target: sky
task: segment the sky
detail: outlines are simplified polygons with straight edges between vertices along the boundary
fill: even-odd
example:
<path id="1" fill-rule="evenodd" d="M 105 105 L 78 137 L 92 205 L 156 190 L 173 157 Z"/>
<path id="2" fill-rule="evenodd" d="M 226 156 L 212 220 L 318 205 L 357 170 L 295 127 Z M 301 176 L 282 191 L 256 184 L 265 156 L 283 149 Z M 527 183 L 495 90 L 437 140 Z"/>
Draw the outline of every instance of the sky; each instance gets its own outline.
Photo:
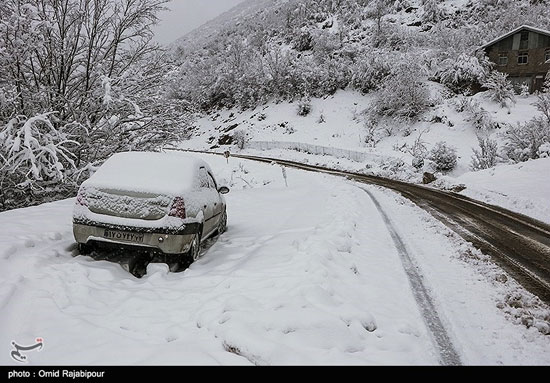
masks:
<path id="1" fill-rule="evenodd" d="M 163 12 L 159 15 L 160 21 L 158 25 L 154 27 L 155 39 L 158 43 L 165 45 L 169 44 L 201 25 L 242 2 L 244 0 L 173 0 L 166 5 L 170 10 Z"/>

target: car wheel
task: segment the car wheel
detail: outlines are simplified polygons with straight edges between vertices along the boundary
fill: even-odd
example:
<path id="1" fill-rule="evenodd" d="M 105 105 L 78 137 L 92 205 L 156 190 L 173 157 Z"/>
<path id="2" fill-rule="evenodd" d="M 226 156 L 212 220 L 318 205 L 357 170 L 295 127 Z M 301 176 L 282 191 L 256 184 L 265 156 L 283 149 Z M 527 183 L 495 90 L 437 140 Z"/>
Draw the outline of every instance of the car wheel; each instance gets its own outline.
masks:
<path id="1" fill-rule="evenodd" d="M 217 234 L 219 235 L 225 232 L 227 228 L 227 214 L 225 210 L 223 212 L 218 225 Z"/>
<path id="2" fill-rule="evenodd" d="M 200 258 L 200 245 L 201 235 L 196 233 L 193 239 L 191 246 L 187 253 L 183 253 L 177 257 L 177 261 L 169 263 L 169 267 L 170 271 L 174 272 L 178 272 L 183 271 L 189 267 L 192 263 Z"/>
<path id="3" fill-rule="evenodd" d="M 200 234 L 195 234 L 191 243 L 191 247 L 188 252 L 186 257 L 189 263 L 190 264 L 194 262 L 200 258 L 201 244 L 201 238 Z"/>

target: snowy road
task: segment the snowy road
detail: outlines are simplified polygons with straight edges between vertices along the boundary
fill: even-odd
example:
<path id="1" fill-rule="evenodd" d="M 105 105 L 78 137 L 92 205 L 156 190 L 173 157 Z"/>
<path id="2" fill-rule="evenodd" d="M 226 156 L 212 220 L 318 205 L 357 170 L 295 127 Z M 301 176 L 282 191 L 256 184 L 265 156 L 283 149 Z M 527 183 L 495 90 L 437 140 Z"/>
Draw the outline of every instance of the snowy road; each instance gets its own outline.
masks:
<path id="1" fill-rule="evenodd" d="M 399 251 L 379 209 L 366 192 L 353 183 L 334 177 L 287 169 L 288 184 L 286 188 L 280 167 L 240 160 L 205 156 L 219 179 L 225 179 L 232 188 L 228 201 L 229 229 L 186 272 L 169 274 L 165 265 L 149 265 L 147 276 L 137 280 L 117 264 L 76 255 L 71 230 L 72 199 L 0 214 L 0 290 L 1 364 L 18 364 L 10 358 L 11 340 L 25 345 L 42 336 L 45 349 L 27 353 L 30 364 L 392 364 L 438 364 L 446 361 L 426 319 L 425 307 L 418 304 Z M 515 294 L 535 323 L 543 327 L 543 315 L 550 315 L 545 307 L 529 305 L 533 298 L 510 279 L 495 278 L 504 274 L 432 217 L 397 195 L 372 187 L 367 187 L 393 225 L 430 300 L 447 338 L 457 356 L 463 364 L 550 364 L 550 338 L 542 334 L 534 324 L 528 328 L 521 324 L 523 312 L 518 308 L 511 310 L 506 297 Z"/>
<path id="2" fill-rule="evenodd" d="M 286 166 L 311 171 L 344 176 L 362 183 L 379 186 L 396 191 L 418 205 L 484 253 L 490 256 L 525 288 L 548 305 L 550 301 L 550 239 L 550 225 L 527 216 L 493 205 L 487 204 L 465 196 L 432 188 L 382 177 L 368 175 L 294 161 L 246 155 L 235 155 L 239 158 L 256 160 L 262 162 L 277 162 Z"/>

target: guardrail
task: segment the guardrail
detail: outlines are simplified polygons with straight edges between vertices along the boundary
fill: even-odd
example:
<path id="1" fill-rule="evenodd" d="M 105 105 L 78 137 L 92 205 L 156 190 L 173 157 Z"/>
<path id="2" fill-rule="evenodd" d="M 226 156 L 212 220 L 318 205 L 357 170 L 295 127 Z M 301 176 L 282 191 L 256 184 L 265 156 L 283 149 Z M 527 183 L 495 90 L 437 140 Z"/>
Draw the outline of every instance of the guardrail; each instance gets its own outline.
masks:
<path id="1" fill-rule="evenodd" d="M 359 162 L 373 162 L 380 163 L 389 161 L 395 159 L 394 157 L 384 156 L 378 154 L 356 151 L 345 149 L 296 142 L 274 141 L 250 141 L 244 146 L 248 149 L 263 150 L 281 149 L 286 150 L 291 150 L 318 155 L 329 155 L 338 158 L 343 158 Z"/>

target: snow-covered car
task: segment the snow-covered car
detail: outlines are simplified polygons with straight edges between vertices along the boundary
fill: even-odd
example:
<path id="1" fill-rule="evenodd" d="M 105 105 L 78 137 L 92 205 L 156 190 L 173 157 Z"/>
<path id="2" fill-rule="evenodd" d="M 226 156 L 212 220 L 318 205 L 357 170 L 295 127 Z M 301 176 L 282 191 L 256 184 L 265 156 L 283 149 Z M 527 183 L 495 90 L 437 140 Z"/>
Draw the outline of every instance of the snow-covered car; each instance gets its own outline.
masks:
<path id="1" fill-rule="evenodd" d="M 137 247 L 169 257 L 179 263 L 189 264 L 198 258 L 201 240 L 225 231 L 227 223 L 226 203 L 223 194 L 230 192 L 227 187 L 218 185 L 208 164 L 203 160 L 187 155 L 175 153 L 126 152 L 113 155 L 87 180 L 80 185 L 73 213 L 73 232 L 81 254 L 87 254 L 96 248 Z"/>

